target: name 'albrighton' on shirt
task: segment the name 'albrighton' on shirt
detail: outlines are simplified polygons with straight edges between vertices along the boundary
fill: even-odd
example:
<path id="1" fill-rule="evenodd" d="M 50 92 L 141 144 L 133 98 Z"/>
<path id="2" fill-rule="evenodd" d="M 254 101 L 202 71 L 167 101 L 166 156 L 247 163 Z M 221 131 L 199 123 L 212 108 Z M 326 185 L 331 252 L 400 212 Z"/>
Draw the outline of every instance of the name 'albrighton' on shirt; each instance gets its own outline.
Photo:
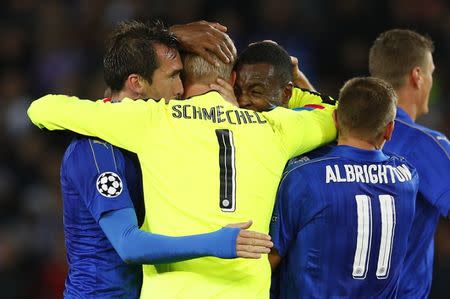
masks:
<path id="1" fill-rule="evenodd" d="M 412 177 L 412 175 L 408 167 L 404 164 L 394 167 L 390 165 L 377 165 L 373 164 L 367 165 L 357 165 L 347 164 L 341 165 L 335 164 L 333 165 L 326 165 L 326 183 L 356 182 L 365 183 L 378 184 L 376 183 L 383 184 L 410 181 Z"/>

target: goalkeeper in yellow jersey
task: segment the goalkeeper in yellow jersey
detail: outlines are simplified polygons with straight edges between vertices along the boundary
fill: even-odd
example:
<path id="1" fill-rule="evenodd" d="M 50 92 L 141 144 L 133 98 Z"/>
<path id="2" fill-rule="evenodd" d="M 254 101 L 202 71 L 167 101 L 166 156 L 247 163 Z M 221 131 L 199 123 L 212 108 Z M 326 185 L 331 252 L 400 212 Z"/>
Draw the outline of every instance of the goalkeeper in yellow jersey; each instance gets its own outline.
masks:
<path id="1" fill-rule="evenodd" d="M 64 298 L 123 298 L 132 299 L 139 298 L 142 279 L 142 264 L 164 263 L 194 258 L 200 256 L 213 256 L 226 258 L 241 257 L 258 257 L 260 252 L 268 252 L 259 238 L 264 238 L 263 243 L 270 246 L 270 242 L 264 241 L 268 236 L 254 232 L 230 228 L 224 228 L 212 233 L 182 237 L 166 237 L 139 230 L 138 224 L 144 216 L 143 205 L 143 197 L 140 193 L 140 173 L 130 155 L 98 139 L 75 137 L 66 151 L 61 167 L 61 185 L 66 249 L 67 251 L 68 273 L 65 285 Z M 209 46 L 228 40 L 228 36 L 214 27 L 222 28 L 219 24 L 200 22 L 172 26 L 176 29 L 177 38 L 160 24 L 153 25 L 130 21 L 122 23 L 117 26 L 108 39 L 104 62 L 106 84 L 111 87 L 111 97 L 104 100 L 106 102 L 120 102 L 122 98 L 133 98 L 151 97 L 156 98 L 181 96 L 183 89 L 179 74 L 182 66 L 177 39 L 188 43 L 182 47 L 202 52 L 206 36 L 210 35 L 218 37 L 212 40 L 208 39 Z M 248 235 L 256 237 L 249 239 Z"/>
<path id="2" fill-rule="evenodd" d="M 155 233 L 176 236 L 190 234 L 216 229 L 227 223 L 254 219 L 254 230 L 267 233 L 277 187 L 285 164 L 289 158 L 311 150 L 334 139 L 336 132 L 332 119 L 333 103 L 322 103 L 313 109 L 296 112 L 281 108 L 261 113 L 238 108 L 223 98 L 218 92 L 212 91 L 210 85 L 219 77 L 234 84 L 235 76 L 231 71 L 231 66 L 218 62 L 218 66 L 212 66 L 196 55 L 186 55 L 184 59 L 184 84 L 186 101 L 171 100 L 167 104 L 163 101 L 145 100 L 130 101 L 126 99 L 114 105 L 82 100 L 62 95 L 48 95 L 32 103 L 28 111 L 29 117 L 39 127 L 54 130 L 68 129 L 85 135 L 96 136 L 125 149 L 137 153 L 142 167 L 146 213 L 143 229 Z M 267 259 L 251 260 L 222 260 L 210 257 L 156 266 L 157 273 L 152 266 L 144 266 L 144 276 L 141 298 L 269 298 L 270 268 Z"/>

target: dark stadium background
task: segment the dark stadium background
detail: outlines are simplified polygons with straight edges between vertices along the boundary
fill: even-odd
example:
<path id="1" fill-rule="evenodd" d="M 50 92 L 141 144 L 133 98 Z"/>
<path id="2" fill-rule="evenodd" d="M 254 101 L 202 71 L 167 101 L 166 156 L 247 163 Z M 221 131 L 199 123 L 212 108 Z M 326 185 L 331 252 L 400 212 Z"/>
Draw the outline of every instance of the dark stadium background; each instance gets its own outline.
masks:
<path id="1" fill-rule="evenodd" d="M 62 226 L 61 200 L 59 186 L 59 165 L 67 137 L 50 137 L 31 126 L 25 114 L 27 107 L 32 100 L 47 93 L 64 93 L 93 98 L 101 97 L 105 88 L 102 75 L 102 53 L 105 36 L 117 21 L 131 18 L 146 19 L 160 18 L 167 24 L 183 23 L 201 19 L 220 22 L 227 27 L 239 50 L 252 41 L 267 39 L 276 40 L 300 60 L 301 67 L 319 91 L 335 96 L 345 80 L 353 76 L 366 75 L 368 51 L 371 43 L 380 32 L 393 27 L 405 27 L 429 34 L 435 42 L 436 48 L 434 56 L 436 67 L 430 114 L 418 121 L 450 136 L 450 2 L 445 0 L 338 1 L 316 0 L 307 1 L 283 0 L 245 1 L 168 0 L 150 1 L 137 0 L 129 1 L 76 0 L 56 1 L 17 0 L 1 2 L 0 7 L 0 203 L 0 298 L 61 298 L 66 268 Z M 437 233 L 435 277 L 431 298 L 449 298 L 450 290 L 450 223 L 442 221 Z"/>

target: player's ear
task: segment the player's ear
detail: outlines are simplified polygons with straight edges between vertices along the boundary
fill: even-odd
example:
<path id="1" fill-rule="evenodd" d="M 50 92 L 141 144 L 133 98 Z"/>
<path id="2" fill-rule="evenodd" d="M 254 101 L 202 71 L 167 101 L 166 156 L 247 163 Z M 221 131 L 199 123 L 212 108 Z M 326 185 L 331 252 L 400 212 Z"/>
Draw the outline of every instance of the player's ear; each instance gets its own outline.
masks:
<path id="1" fill-rule="evenodd" d="M 339 132 L 339 125 L 337 115 L 337 110 L 334 110 L 333 113 L 333 120 L 336 128 Z"/>
<path id="2" fill-rule="evenodd" d="M 409 75 L 411 84 L 416 88 L 419 88 L 421 85 L 423 80 L 422 79 L 422 75 L 421 68 L 419 67 L 414 67 L 411 71 Z"/>
<path id="3" fill-rule="evenodd" d="M 385 129 L 384 135 L 384 139 L 387 141 L 388 141 L 392 138 L 393 130 L 394 132 L 395 123 L 396 122 L 393 121 L 389 122 Z"/>
<path id="4" fill-rule="evenodd" d="M 124 87 L 131 92 L 137 95 L 140 95 L 143 89 L 143 84 L 141 76 L 140 76 L 136 74 L 130 74 L 127 78 L 125 82 Z"/>
<path id="5" fill-rule="evenodd" d="M 283 89 L 282 105 L 286 107 L 292 95 L 293 85 L 292 81 L 291 83 L 290 81 Z"/>
<path id="6" fill-rule="evenodd" d="M 230 82 L 231 86 L 233 86 L 234 87 L 236 79 L 237 76 L 236 71 L 232 71 L 230 75 Z"/>

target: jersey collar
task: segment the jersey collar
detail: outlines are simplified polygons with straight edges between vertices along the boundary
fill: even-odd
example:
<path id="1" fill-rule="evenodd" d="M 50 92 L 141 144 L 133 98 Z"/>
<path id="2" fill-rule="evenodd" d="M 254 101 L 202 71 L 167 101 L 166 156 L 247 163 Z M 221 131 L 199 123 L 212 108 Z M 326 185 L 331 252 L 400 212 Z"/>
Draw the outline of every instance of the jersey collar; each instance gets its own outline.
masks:
<path id="1" fill-rule="evenodd" d="M 396 119 L 404 121 L 411 124 L 415 124 L 414 123 L 413 119 L 402 109 L 403 108 L 397 107 Z"/>
<path id="2" fill-rule="evenodd" d="M 333 156 L 338 156 L 346 158 L 351 160 L 362 161 L 377 162 L 381 162 L 386 160 L 389 158 L 380 150 L 367 150 L 356 148 L 351 146 L 343 145 L 336 145 L 331 151 L 328 155 Z"/>

